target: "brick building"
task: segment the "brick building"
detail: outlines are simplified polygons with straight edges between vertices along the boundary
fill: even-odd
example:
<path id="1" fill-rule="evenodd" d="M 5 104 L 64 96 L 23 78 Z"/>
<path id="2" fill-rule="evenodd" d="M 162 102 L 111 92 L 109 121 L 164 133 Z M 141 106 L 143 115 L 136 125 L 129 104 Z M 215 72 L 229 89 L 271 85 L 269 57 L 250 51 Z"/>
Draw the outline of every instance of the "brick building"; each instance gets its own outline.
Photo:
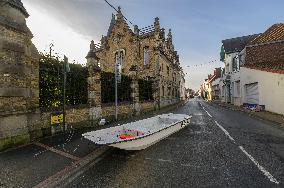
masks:
<path id="1" fill-rule="evenodd" d="M 89 64 L 93 62 L 95 56 L 99 58 L 99 65 L 104 72 L 114 72 L 116 63 L 121 64 L 121 72 L 125 75 L 130 75 L 131 71 L 135 70 L 139 79 L 150 79 L 154 81 L 154 95 L 155 103 L 160 106 L 164 106 L 170 104 L 175 103 L 182 98 L 181 94 L 184 93 L 184 74 L 180 65 L 178 52 L 175 51 L 172 39 L 172 33 L 170 29 L 166 38 L 165 33 L 165 29 L 160 27 L 159 18 L 155 18 L 153 25 L 140 29 L 135 25 L 132 31 L 124 18 L 119 6 L 116 16 L 112 15 L 111 22 L 106 36 L 102 36 L 100 43 L 96 45 L 93 40 L 90 46 L 90 50 L 86 58 Z"/>

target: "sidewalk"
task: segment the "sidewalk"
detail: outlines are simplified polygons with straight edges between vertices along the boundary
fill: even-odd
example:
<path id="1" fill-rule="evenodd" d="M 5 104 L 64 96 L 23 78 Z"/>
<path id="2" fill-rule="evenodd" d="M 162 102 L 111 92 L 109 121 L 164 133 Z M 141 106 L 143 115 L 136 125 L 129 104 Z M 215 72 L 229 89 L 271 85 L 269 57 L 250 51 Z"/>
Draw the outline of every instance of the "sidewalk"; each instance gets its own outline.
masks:
<path id="1" fill-rule="evenodd" d="M 79 131 L 71 130 L 65 134 L 58 135 L 43 139 L 40 141 L 16 148 L 5 151 L 0 153 L 0 188 L 13 187 L 55 187 L 59 185 L 62 186 L 67 181 L 68 181 L 81 173 L 98 160 L 106 153 L 111 151 L 112 148 L 105 146 L 97 146 L 89 141 L 82 138 L 81 134 L 91 130 L 83 130 Z M 167 108 L 138 116 L 132 118 L 110 123 L 104 126 L 99 126 L 93 129 L 94 130 L 113 126 L 149 117 L 158 114 L 171 112 L 170 111 L 175 108 L 179 108 L 176 106 L 172 106 Z"/>
<path id="2" fill-rule="evenodd" d="M 282 127 L 284 128 L 284 116 L 279 114 L 274 113 L 266 111 L 262 111 L 258 112 L 249 110 L 242 107 L 233 105 L 231 104 L 223 103 L 219 101 L 212 101 L 212 103 L 214 103 L 220 106 L 236 111 L 241 111 L 247 113 L 252 116 L 260 119 L 269 121 L 274 122 L 278 124 Z"/>
<path id="3" fill-rule="evenodd" d="M 86 140 L 81 138 L 81 134 L 71 131 L 67 134 L 63 135 L 59 135 L 41 140 L 40 142 L 33 143 L 17 148 L 0 153 L 0 169 L 1 167 L 0 176 L 0 187 L 33 187 L 39 184 L 48 183 L 47 180 L 51 182 L 54 181 L 53 175 L 63 171 L 67 172 L 73 169 L 72 166 L 86 160 L 86 157 L 92 154 L 92 152 L 96 151 L 100 148 Z"/>

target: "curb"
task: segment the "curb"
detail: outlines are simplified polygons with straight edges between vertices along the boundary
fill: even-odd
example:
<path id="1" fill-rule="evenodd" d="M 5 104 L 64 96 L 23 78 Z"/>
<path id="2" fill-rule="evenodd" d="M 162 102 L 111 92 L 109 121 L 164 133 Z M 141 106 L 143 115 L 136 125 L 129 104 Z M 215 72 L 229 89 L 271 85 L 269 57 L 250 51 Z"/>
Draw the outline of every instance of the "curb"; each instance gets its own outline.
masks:
<path id="1" fill-rule="evenodd" d="M 48 178 L 40 183 L 32 187 L 35 188 L 46 188 L 65 187 L 75 179 L 82 174 L 92 167 L 95 164 L 101 160 L 106 155 L 113 149 L 107 146 L 102 146 L 79 161 L 76 162 L 67 167 L 53 175 Z"/>
<path id="2" fill-rule="evenodd" d="M 274 121 L 270 119 L 263 118 L 258 115 L 254 114 L 253 112 L 247 111 L 244 109 L 240 109 L 234 108 L 234 109 L 228 106 L 220 104 L 221 103 L 216 103 L 212 102 L 215 104 L 216 104 L 221 107 L 229 109 L 233 111 L 237 111 L 242 112 L 250 116 L 251 117 L 253 117 L 260 120 L 267 121 L 277 124 L 282 128 L 284 128 L 284 123 L 279 123 L 281 122 Z"/>

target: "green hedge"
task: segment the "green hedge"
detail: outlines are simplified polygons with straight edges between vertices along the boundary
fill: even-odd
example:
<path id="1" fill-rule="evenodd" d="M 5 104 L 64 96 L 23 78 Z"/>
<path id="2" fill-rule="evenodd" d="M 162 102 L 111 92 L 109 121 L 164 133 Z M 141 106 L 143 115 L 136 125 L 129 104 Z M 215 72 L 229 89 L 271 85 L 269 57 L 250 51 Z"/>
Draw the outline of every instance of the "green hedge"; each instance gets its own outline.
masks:
<path id="1" fill-rule="evenodd" d="M 102 103 L 114 103 L 115 101 L 115 73 L 103 72 L 101 74 L 101 97 Z M 121 83 L 118 83 L 118 102 L 131 102 L 131 78 L 127 76 L 123 75 L 122 76 Z"/>
<path id="2" fill-rule="evenodd" d="M 41 53 L 40 55 L 39 68 L 40 66 L 39 77 L 39 85 L 40 91 L 39 95 L 40 99 L 40 107 L 44 109 L 57 108 L 61 108 L 63 104 L 63 61 L 58 57 L 49 57 L 49 55 Z M 70 71 L 67 75 L 66 86 L 66 105 L 72 106 L 77 105 L 87 104 L 88 98 L 88 86 L 87 82 L 88 72 L 87 67 L 79 64 L 70 64 Z"/>
<path id="3" fill-rule="evenodd" d="M 40 98 L 40 107 L 47 110 L 54 109 L 61 109 L 63 104 L 63 61 L 58 57 L 51 57 L 47 54 L 41 53 L 40 56 L 40 60 L 39 64 L 40 68 L 39 76 Z M 70 71 L 67 75 L 66 86 L 66 106 L 72 106 L 85 105 L 88 101 L 88 84 L 87 80 L 88 76 L 88 71 L 87 67 L 80 64 L 70 64 Z M 107 72 L 101 72 L 101 95 L 102 103 L 115 103 L 115 84 L 114 80 L 115 74 Z M 118 85 L 118 102 L 131 102 L 131 78 L 122 74 L 122 81 Z M 148 100 L 153 100 L 153 82 L 148 80 L 144 80 L 140 79 L 138 83 L 139 83 L 139 97 L 141 101 Z"/>
<path id="4" fill-rule="evenodd" d="M 149 80 L 138 79 L 140 80 L 138 80 L 139 88 L 139 99 L 140 101 L 153 100 L 153 81 Z"/>

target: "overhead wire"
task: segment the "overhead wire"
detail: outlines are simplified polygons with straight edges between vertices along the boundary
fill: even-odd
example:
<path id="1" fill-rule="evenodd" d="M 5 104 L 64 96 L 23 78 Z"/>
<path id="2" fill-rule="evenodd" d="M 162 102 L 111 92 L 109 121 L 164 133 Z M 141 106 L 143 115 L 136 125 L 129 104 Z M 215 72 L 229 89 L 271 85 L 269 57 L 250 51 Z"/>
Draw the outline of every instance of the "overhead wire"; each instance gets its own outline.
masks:
<path id="1" fill-rule="evenodd" d="M 106 3 L 118 13 L 120 11 L 116 10 L 118 9 L 116 8 L 110 3 L 106 0 L 104 0 Z M 133 27 L 134 25 L 134 24 L 122 14 L 123 18 L 129 22 Z"/>
<path id="2" fill-rule="evenodd" d="M 193 65 L 187 66 L 185 67 L 191 68 L 192 67 L 196 67 L 203 66 L 209 64 L 215 63 L 219 61 L 216 60 L 212 60 L 214 61 L 211 61 L 207 63 Z M 107 4 L 108 5 L 118 13 L 119 12 L 116 7 L 111 4 L 111 2 L 110 4 L 108 0 L 104 0 Z M 127 21 L 133 26 L 134 26 L 134 24 L 122 14 L 123 18 Z"/>
<path id="3" fill-rule="evenodd" d="M 220 62 L 217 60 L 212 60 L 212 61 L 205 63 L 192 65 L 185 66 L 188 68 L 195 67 L 199 67 L 211 64 Z"/>

